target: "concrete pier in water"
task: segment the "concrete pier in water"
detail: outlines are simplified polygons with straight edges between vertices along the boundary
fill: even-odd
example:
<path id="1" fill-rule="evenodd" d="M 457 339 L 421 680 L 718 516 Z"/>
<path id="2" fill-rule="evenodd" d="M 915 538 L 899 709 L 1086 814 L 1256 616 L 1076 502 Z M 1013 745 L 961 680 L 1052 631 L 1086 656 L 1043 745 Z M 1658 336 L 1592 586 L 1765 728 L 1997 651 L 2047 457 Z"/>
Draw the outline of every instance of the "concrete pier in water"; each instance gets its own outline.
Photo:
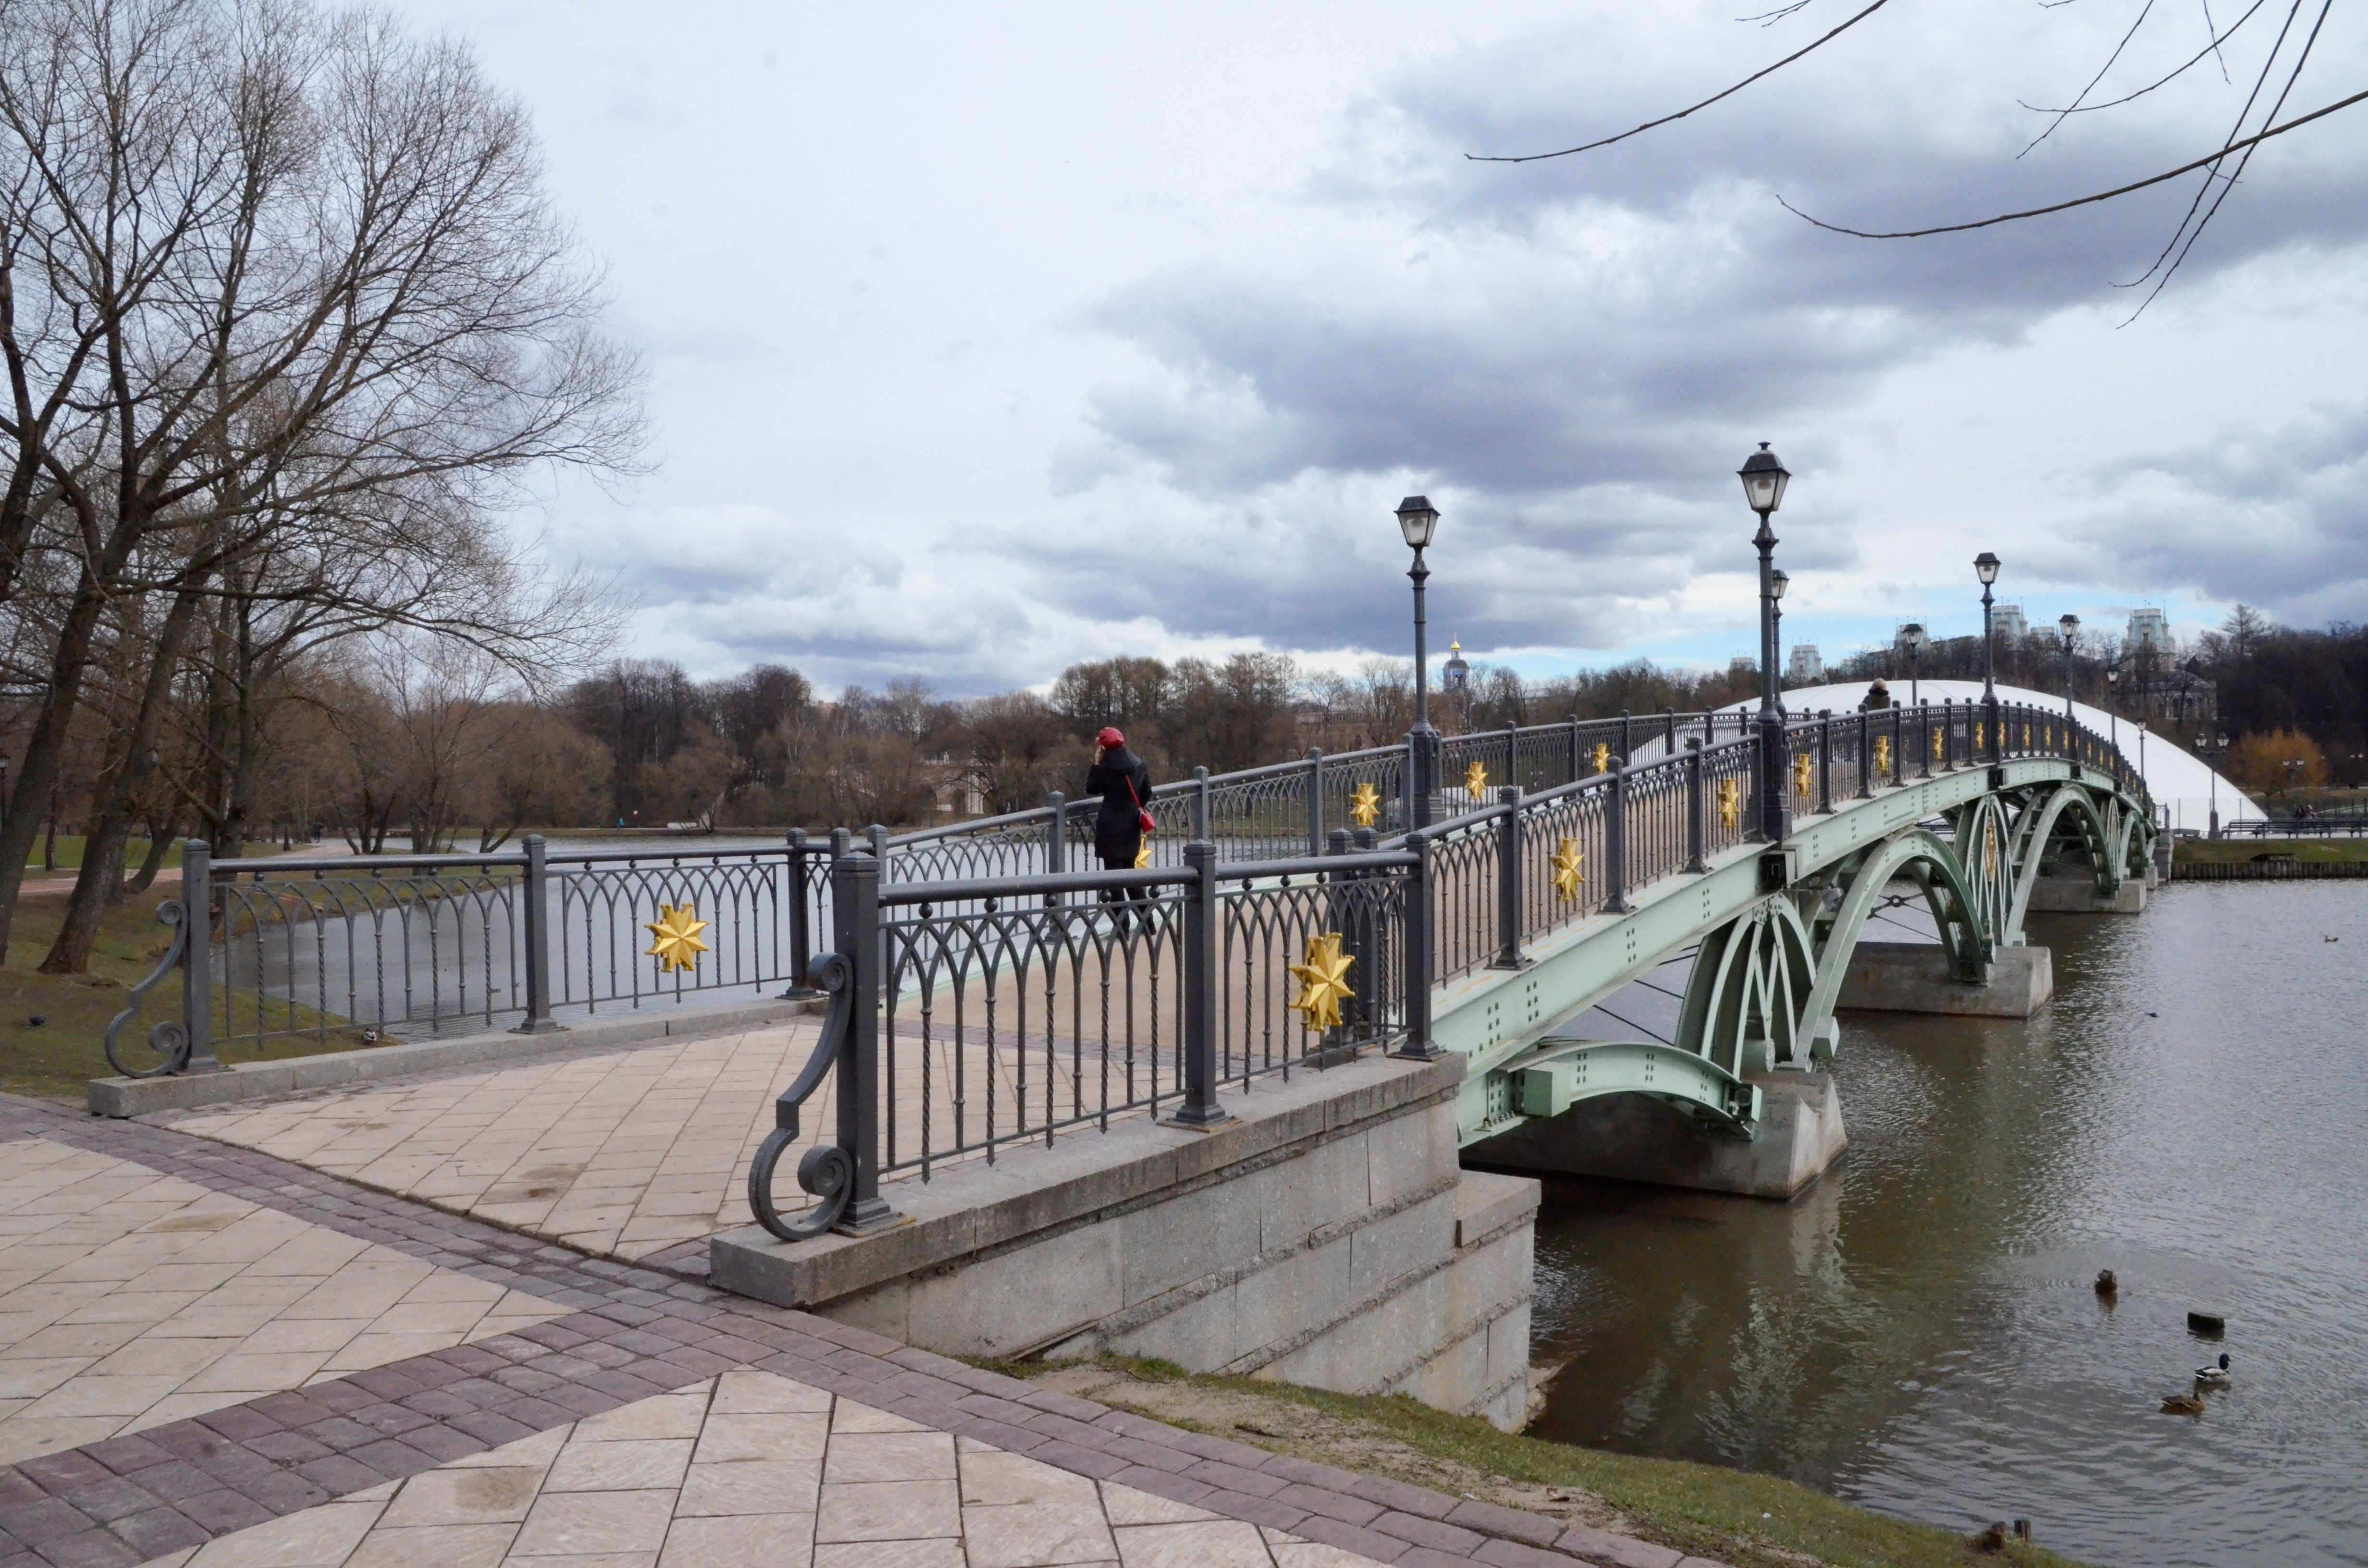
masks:
<path id="1" fill-rule="evenodd" d="M 1778 1199 L 1790 1199 L 1810 1187 L 1842 1153 L 1848 1145 L 1838 1092 L 1831 1074 L 1780 1071 L 1747 1074 L 1762 1094 L 1759 1134 L 1748 1141 L 1706 1124 L 1685 1108 L 1649 1096 L 1625 1093 L 1583 1101 L 1561 1116 L 1528 1123 L 1465 1151 L 1472 1165 L 1533 1175 L 1602 1177 Z"/>
<path id="2" fill-rule="evenodd" d="M 1987 1017 L 2028 1018 L 2054 995 L 2051 949 L 2034 945 L 1995 949 L 1987 984 L 1970 984 L 1953 979 L 1945 949 L 1937 943 L 1860 942 L 1854 951 L 1839 996 L 1839 1008 Z"/>

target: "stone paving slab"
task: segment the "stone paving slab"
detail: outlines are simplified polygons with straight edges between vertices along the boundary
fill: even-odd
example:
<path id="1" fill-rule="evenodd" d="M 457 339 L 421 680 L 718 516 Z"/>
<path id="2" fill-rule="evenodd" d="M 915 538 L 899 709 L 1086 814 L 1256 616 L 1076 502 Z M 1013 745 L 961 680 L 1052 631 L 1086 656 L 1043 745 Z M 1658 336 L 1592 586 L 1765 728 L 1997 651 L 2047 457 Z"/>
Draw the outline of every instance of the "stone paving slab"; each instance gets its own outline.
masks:
<path id="1" fill-rule="evenodd" d="M 710 1039 L 664 1041 L 477 1072 L 441 1074 L 207 1110 L 163 1113 L 154 1119 L 192 1133 L 262 1151 L 365 1184 L 552 1239 L 576 1249 L 638 1261 L 748 1221 L 742 1178 L 757 1147 L 774 1126 L 773 1102 L 803 1068 L 818 1042 L 819 1024 L 803 1023 Z M 914 1146 L 923 1132 L 921 1051 L 915 1046 L 898 1056 L 897 1128 L 891 1130 L 891 1149 Z M 951 1047 L 939 1047 L 928 1083 L 936 1129 L 952 1126 Z M 826 1076 L 804 1121 L 807 1144 L 828 1135 L 832 1088 Z M 1008 1097 L 1019 1085 L 982 1047 L 966 1051 L 973 1074 L 995 1074 Z M 1055 1108 L 1067 1115 L 1073 1084 L 1062 1077 Z"/>
<path id="2" fill-rule="evenodd" d="M 1484 1563 L 1495 1568 L 1565 1568 L 1575 1561 L 1645 1568 L 1714 1568 L 1648 1543 L 1183 1431 L 805 1314 L 728 1295 L 681 1277 L 580 1254 L 344 1181 L 268 1155 L 138 1122 L 93 1120 L 0 1096 L 0 1140 L 30 1136 L 116 1158 L 573 1309 L 568 1316 L 0 1468 L 0 1568 L 131 1568 L 275 1520 L 300 1535 L 313 1526 L 284 1523 L 333 1505 L 390 1503 L 392 1483 L 743 1369 L 763 1371 L 927 1429 L 1087 1478 L 1405 1568 Z M 837 1538 L 816 1546 L 861 1547 L 862 1568 L 889 1568 L 899 1560 L 879 1545 Z M 874 1528 L 853 1503 L 832 1531 L 854 1537 Z M 365 1536 L 380 1523 L 333 1515 L 319 1521 Z M 743 1452 L 773 1455 L 788 1436 L 758 1434 Z M 549 1568 L 575 1551 L 554 1537 Z M 598 1550 L 664 1552 L 658 1544 Z"/>
<path id="3" fill-rule="evenodd" d="M 1106 1564 L 1118 1568 L 1373 1568 L 1375 1560 L 939 1432 L 828 1392 L 761 1371 L 736 1370 L 152 1560 L 154 1568 L 409 1568 L 439 1563 L 548 1568 L 596 1555 L 602 1568 L 869 1568 L 905 1563 L 984 1568 Z"/>
<path id="4" fill-rule="evenodd" d="M 0 1142 L 0 1462 L 51 1452 L 567 1315 L 570 1309 L 117 1158 L 32 1137 Z"/>

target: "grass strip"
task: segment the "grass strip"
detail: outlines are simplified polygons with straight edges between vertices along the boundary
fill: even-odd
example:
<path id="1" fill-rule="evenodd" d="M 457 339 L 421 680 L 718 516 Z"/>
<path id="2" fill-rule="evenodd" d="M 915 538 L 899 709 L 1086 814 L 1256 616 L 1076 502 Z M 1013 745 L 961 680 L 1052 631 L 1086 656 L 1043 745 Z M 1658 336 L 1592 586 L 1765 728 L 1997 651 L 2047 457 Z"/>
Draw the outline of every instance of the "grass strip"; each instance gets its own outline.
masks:
<path id="1" fill-rule="evenodd" d="M 1969 1535 L 1879 1515 L 1777 1477 L 1696 1463 L 1624 1455 L 1501 1432 L 1480 1419 L 1452 1415 L 1404 1396 L 1354 1396 L 1255 1380 L 1192 1374 L 1163 1362 L 1106 1357 L 1090 1362 L 994 1364 L 994 1369 L 1174 1425 L 1268 1449 L 1627 1534 L 1744 1568 L 1964 1568 L 1969 1562 L 2067 1565 L 2073 1561 L 2034 1546 L 2009 1544 L 1993 1552 L 1975 1546 Z"/>

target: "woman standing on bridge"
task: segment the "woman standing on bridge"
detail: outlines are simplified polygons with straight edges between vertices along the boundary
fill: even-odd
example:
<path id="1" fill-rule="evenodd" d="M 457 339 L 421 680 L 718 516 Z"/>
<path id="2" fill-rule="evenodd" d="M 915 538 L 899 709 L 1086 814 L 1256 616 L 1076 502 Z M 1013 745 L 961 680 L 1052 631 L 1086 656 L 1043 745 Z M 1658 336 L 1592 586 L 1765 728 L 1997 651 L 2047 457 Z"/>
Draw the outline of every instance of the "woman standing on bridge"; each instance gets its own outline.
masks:
<path id="1" fill-rule="evenodd" d="M 1100 800 L 1095 832 L 1096 849 L 1104 869 L 1133 869 L 1142 849 L 1152 785 L 1145 764 L 1127 748 L 1122 733 L 1114 726 L 1104 727 L 1097 737 L 1095 756 L 1086 782 L 1085 794 Z M 1148 900 L 1148 889 L 1124 890 L 1130 899 Z M 1104 890 L 1103 903 L 1117 902 L 1120 890 Z"/>

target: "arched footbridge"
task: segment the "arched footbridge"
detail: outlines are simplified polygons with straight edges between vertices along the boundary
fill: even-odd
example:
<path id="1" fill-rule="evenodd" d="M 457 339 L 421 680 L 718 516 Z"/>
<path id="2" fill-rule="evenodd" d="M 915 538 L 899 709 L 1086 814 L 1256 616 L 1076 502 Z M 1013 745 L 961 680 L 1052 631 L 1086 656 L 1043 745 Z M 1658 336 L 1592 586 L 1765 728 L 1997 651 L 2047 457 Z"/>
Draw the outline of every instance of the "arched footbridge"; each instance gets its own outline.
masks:
<path id="1" fill-rule="evenodd" d="M 1979 703 L 1794 718 L 1766 731 L 1730 713 L 1526 727 L 1449 739 L 1426 776 L 1446 781 L 1429 800 L 1414 794 L 1415 744 L 1184 781 L 1156 792 L 1159 831 L 1134 870 L 1078 869 L 1092 813 L 1077 802 L 898 837 L 875 830 L 800 848 L 802 920 L 831 951 L 812 966 L 832 1001 L 821 1047 L 776 1109 L 779 1125 L 750 1174 L 751 1205 L 784 1237 L 868 1228 L 894 1218 L 880 1181 L 1149 1112 L 1190 1125 L 1224 1121 L 1230 1096 L 1367 1051 L 1465 1059 L 1457 1125 L 1466 1146 L 1606 1096 L 1645 1096 L 1681 1108 L 1702 1127 L 1742 1140 L 1759 1133 L 1765 1074 L 1816 1070 L 1839 1046 L 1835 1012 L 1854 949 L 1892 888 L 1908 886 L 1930 909 L 1952 983 L 1977 988 L 2022 935 L 2037 887 L 2077 878 L 2106 906 L 2151 864 L 2155 831 L 2141 779 L 2112 744 L 2053 710 Z M 1676 959 L 1691 958 L 1669 1038 L 1562 1040 L 1555 1028 Z M 785 1165 L 817 1200 L 797 1209 Z"/>

